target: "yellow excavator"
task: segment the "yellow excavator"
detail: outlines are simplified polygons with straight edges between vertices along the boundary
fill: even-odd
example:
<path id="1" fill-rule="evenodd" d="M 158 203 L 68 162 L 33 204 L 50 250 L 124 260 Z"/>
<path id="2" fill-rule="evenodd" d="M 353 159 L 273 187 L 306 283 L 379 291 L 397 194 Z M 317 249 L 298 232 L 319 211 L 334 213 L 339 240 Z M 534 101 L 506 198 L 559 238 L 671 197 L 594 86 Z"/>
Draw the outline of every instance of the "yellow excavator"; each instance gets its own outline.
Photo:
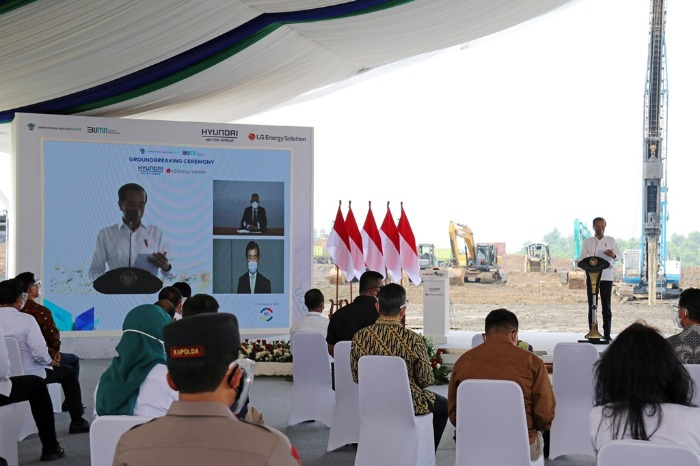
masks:
<path id="1" fill-rule="evenodd" d="M 451 221 L 448 228 L 452 258 L 451 264 L 452 268 L 452 277 L 451 284 L 462 284 L 467 282 L 492 283 L 500 280 L 500 258 L 497 254 L 495 244 L 483 243 L 475 244 L 472 230 L 466 225 Z M 460 237 L 464 243 L 460 248 Z"/>

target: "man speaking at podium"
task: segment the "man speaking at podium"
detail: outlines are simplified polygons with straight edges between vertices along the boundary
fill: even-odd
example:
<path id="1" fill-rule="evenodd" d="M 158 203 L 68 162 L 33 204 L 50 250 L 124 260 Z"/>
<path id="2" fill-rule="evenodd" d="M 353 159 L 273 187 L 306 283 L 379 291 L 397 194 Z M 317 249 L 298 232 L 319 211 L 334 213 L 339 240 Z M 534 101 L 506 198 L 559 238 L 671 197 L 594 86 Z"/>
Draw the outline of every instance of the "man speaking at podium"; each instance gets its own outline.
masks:
<path id="1" fill-rule="evenodd" d="M 168 245 L 164 240 L 162 230 L 156 226 L 142 224 L 142 219 L 145 211 L 147 200 L 147 194 L 143 187 L 135 183 L 129 183 L 122 186 L 118 191 L 118 203 L 122 216 L 120 223 L 104 228 L 99 232 L 89 272 L 89 278 L 93 282 L 107 271 L 124 267 L 133 267 L 147 270 L 156 276 L 159 270 L 163 278 L 172 278 L 172 265 L 167 257 Z"/>

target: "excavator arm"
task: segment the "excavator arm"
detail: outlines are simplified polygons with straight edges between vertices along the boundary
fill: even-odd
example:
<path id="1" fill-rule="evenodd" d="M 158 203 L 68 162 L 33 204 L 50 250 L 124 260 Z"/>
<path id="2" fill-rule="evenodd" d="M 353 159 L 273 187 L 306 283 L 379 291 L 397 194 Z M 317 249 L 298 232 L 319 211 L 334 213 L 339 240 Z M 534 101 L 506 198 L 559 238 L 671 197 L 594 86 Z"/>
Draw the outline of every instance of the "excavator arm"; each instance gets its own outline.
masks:
<path id="1" fill-rule="evenodd" d="M 468 267 L 470 261 L 474 261 L 476 257 L 476 249 L 472 230 L 468 226 L 451 221 L 448 228 L 453 262 L 455 266 Z M 460 252 L 458 238 L 463 238 L 465 245 L 465 253 Z"/>

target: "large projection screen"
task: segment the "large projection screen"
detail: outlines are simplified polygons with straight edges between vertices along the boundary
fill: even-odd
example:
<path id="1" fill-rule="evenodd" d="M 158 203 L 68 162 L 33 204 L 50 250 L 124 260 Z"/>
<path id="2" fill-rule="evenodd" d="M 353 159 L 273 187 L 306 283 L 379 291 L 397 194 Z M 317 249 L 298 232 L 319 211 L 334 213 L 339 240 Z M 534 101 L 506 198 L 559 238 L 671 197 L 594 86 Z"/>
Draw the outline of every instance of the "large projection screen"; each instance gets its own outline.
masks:
<path id="1" fill-rule="evenodd" d="M 12 190 L 10 232 L 14 248 L 8 252 L 9 276 L 30 270 L 43 279 L 43 304 L 51 309 L 61 331 L 120 331 L 124 316 L 136 305 L 156 302 L 157 292 L 142 294 L 97 292 L 92 281 L 119 266 L 115 258 L 121 253 L 130 267 L 141 267 L 162 280 L 164 287 L 180 280 L 189 283 L 194 293 L 212 294 L 221 305 L 221 311 L 236 314 L 243 335 L 286 334 L 294 319 L 303 315 L 303 293 L 312 285 L 313 200 L 313 129 L 298 127 L 279 127 L 22 114 L 17 114 L 13 123 L 11 152 L 15 183 Z M 128 233 L 118 199 L 118 189 L 129 182 L 143 186 L 147 199 L 141 222 L 145 232 Z M 264 277 L 270 283 L 263 293 L 244 292 L 242 282 L 250 289 L 246 250 L 252 240 L 259 248 L 257 277 Z M 266 211 L 265 231 L 253 231 L 241 223 L 254 192 L 260 199 L 257 212 Z M 167 272 L 149 268 L 148 256 L 154 252 L 165 252 L 173 268 Z M 105 262 L 105 250 L 113 259 Z"/>

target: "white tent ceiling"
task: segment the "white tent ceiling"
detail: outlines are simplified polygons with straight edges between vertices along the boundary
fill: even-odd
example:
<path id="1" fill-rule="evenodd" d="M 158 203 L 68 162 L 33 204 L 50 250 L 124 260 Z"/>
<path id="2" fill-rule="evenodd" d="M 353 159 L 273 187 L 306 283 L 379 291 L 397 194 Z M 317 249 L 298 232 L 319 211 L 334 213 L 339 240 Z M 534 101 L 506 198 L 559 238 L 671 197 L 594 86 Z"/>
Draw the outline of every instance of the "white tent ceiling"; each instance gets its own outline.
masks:
<path id="1" fill-rule="evenodd" d="M 573 0 L 350 0 L 153 0 L 136 2 L 132 0 L 32 0 L 0 2 L 0 122 L 10 121 L 15 111 L 192 121 L 229 122 L 276 106 L 311 90 L 347 80 L 366 71 L 415 56 L 461 44 L 501 31 L 556 9 Z M 8 124 L 0 125 L 0 151 L 7 151 Z"/>

